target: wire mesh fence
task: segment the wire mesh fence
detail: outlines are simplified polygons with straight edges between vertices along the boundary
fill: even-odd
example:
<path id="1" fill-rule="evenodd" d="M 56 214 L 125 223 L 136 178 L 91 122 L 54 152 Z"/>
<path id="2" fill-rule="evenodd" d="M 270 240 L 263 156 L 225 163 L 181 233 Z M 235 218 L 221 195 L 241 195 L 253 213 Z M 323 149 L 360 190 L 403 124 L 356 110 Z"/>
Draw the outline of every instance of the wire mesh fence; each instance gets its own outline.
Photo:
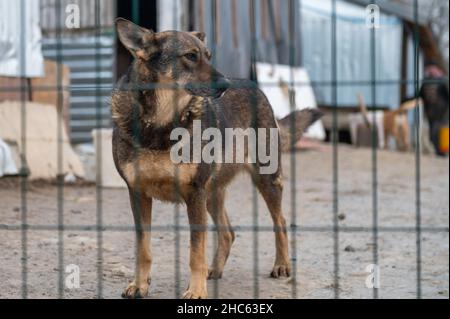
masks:
<path id="1" fill-rule="evenodd" d="M 57 93 L 57 109 L 58 125 L 56 133 L 58 143 L 57 154 L 48 154 L 57 157 L 57 225 L 30 224 L 28 220 L 29 202 L 28 196 L 27 139 L 26 103 L 28 86 L 26 78 L 22 78 L 20 86 L 0 86 L 2 92 L 20 91 L 21 100 L 20 199 L 21 224 L 17 225 L 0 224 L 0 230 L 21 232 L 21 288 L 22 298 L 28 298 L 29 275 L 28 250 L 29 244 L 28 235 L 30 231 L 54 232 L 58 234 L 58 298 L 64 298 L 65 235 L 68 231 L 95 232 L 97 244 L 97 298 L 104 297 L 103 245 L 105 232 L 126 232 L 132 235 L 137 233 L 137 242 L 145 233 L 172 232 L 175 239 L 173 272 L 176 286 L 173 297 L 178 298 L 182 295 L 180 261 L 181 232 L 207 233 L 217 247 L 223 231 L 246 232 L 252 233 L 252 270 L 253 290 L 251 298 L 259 298 L 259 283 L 261 271 L 259 260 L 260 243 L 259 233 L 287 232 L 289 236 L 289 261 L 291 265 L 291 298 L 298 299 L 298 270 L 298 254 L 301 249 L 297 233 L 333 233 L 333 289 L 335 298 L 340 298 L 340 251 L 340 237 L 346 233 L 371 234 L 373 265 L 379 265 L 379 233 L 416 234 L 415 258 L 416 262 L 416 298 L 422 298 L 422 233 L 448 233 L 448 226 L 436 227 L 423 226 L 421 215 L 422 199 L 421 176 L 421 124 L 422 118 L 418 104 L 414 111 L 415 193 L 415 226 L 392 226 L 379 224 L 379 178 L 378 133 L 375 127 L 371 128 L 372 147 L 371 166 L 371 211 L 372 215 L 371 226 L 339 226 L 340 198 L 339 153 L 340 148 L 338 122 L 340 87 L 370 87 L 370 110 L 378 110 L 378 89 L 383 86 L 414 85 L 414 97 L 420 97 L 420 87 L 427 82 L 420 78 L 420 40 L 418 0 L 413 1 L 413 17 L 415 21 L 412 29 L 414 48 L 414 77 L 410 79 L 380 80 L 377 76 L 377 65 L 383 62 L 377 61 L 377 29 L 375 20 L 370 20 L 366 35 L 370 40 L 370 54 L 365 58 L 370 67 L 371 79 L 364 81 L 343 81 L 338 78 L 339 63 L 337 49 L 339 28 L 337 11 L 338 0 L 331 0 L 330 60 L 331 72 L 329 81 L 314 81 L 306 83 L 295 77 L 294 69 L 298 67 L 297 26 L 302 26 L 301 7 L 307 1 L 295 0 L 285 0 L 287 4 L 288 60 L 290 71 L 289 92 L 291 113 L 297 109 L 294 96 L 295 88 L 311 84 L 312 88 L 324 87 L 330 89 L 332 102 L 332 127 L 330 138 L 332 149 L 332 199 L 329 206 L 329 219 L 332 226 L 303 226 L 298 212 L 299 208 L 297 193 L 299 180 L 290 178 L 290 201 L 286 213 L 291 221 L 289 226 L 276 227 L 259 226 L 258 188 L 254 185 L 251 193 L 252 209 L 252 226 L 216 224 L 208 227 L 203 223 L 183 226 L 179 216 L 186 210 L 181 204 L 175 203 L 173 225 L 152 225 L 149 221 L 144 222 L 135 217 L 135 225 L 104 225 L 104 208 L 105 198 L 101 184 L 102 170 L 96 169 L 96 225 L 77 225 L 64 223 L 65 205 L 65 186 L 63 162 L 63 92 L 89 91 L 93 93 L 95 106 L 95 125 L 97 129 L 96 168 L 103 166 L 102 138 L 100 129 L 104 127 L 104 113 L 105 101 L 101 98 L 104 90 L 132 91 L 141 92 L 163 89 L 176 92 L 173 96 L 173 107 L 176 108 L 181 97 L 180 92 L 186 88 L 177 84 L 166 84 L 158 82 L 127 84 L 116 87 L 103 83 L 99 76 L 90 84 L 64 86 L 62 65 L 64 52 L 63 37 L 64 27 L 59 27 L 55 29 L 57 73 L 57 85 L 41 86 L 33 89 L 40 91 L 53 91 Z M 258 42 L 261 35 L 259 15 L 263 1 L 248 0 L 250 47 L 251 82 L 228 83 L 226 89 L 248 89 L 255 93 L 258 87 L 273 86 L 273 83 L 258 82 L 256 76 L 256 65 L 258 61 Z M 82 13 L 94 16 L 94 60 L 93 69 L 97 75 L 102 72 L 102 7 L 104 1 L 94 0 L 85 5 Z M 217 21 L 221 17 L 218 7 L 221 3 L 217 0 L 210 0 L 210 12 L 201 11 L 212 21 L 208 46 L 212 56 L 211 64 L 215 66 L 220 32 Z M 130 191 L 132 205 L 136 211 L 134 216 L 142 216 L 145 212 L 138 194 L 146 191 L 141 188 L 140 164 L 136 162 L 134 168 L 136 173 L 135 186 L 129 185 L 130 189 L 139 189 L 134 193 Z M 27 39 L 26 14 L 22 13 L 21 29 L 17 33 L 23 45 L 20 56 L 20 67 L 25 68 L 27 55 L 25 45 Z M 134 136 L 141 136 L 140 112 L 139 105 L 133 101 L 132 114 Z M 131 17 L 136 24 L 141 24 L 140 13 L 144 1 L 132 0 Z M 61 1 L 55 1 L 53 14 L 55 21 L 64 21 L 66 9 Z M 290 171 L 285 173 L 295 177 L 301 169 L 296 155 L 293 151 L 290 156 Z M 178 25 L 181 12 L 185 4 L 173 1 L 173 25 Z M 217 212 L 220 188 L 214 184 L 211 188 L 213 210 Z M 174 165 L 175 185 L 172 189 L 179 197 L 181 173 L 179 167 Z M 221 281 L 215 280 L 209 295 L 216 298 L 220 295 Z M 258 110 L 256 97 L 252 97 L 254 122 L 251 127 L 257 128 Z M 134 144 L 132 153 L 138 156 L 144 141 L 137 139 Z M 373 1 L 370 13 L 372 18 L 376 19 L 377 1 Z M 295 116 L 289 126 L 291 135 L 295 135 L 296 121 Z M 208 84 L 213 89 L 220 89 L 223 84 L 213 81 Z M 136 258 L 140 258 L 142 246 L 136 245 Z M 373 298 L 379 298 L 379 289 L 373 287 Z M 25 11 L 28 1 L 21 0 L 21 9 Z M 179 123 L 181 114 L 176 114 L 174 122 Z M 219 167 L 212 165 L 212 177 Z M 213 118 L 211 126 L 217 125 Z M 297 141 L 292 140 L 292 149 Z M 376 122 L 375 111 L 372 120 Z"/>

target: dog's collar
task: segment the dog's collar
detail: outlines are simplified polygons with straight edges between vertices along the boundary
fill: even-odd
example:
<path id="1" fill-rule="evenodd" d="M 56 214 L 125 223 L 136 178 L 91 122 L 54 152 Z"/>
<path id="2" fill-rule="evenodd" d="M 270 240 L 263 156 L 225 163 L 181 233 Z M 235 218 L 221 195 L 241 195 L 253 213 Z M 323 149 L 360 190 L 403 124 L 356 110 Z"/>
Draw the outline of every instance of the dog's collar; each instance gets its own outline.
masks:
<path id="1" fill-rule="evenodd" d="M 193 120 L 197 118 L 202 114 L 201 110 L 199 110 L 197 106 L 189 106 L 183 110 L 179 116 L 179 120 L 177 124 L 176 117 L 170 124 L 164 126 L 178 126 L 183 127 L 190 123 Z M 144 123 L 146 128 L 149 128 L 153 126 L 157 126 L 156 120 L 155 122 L 154 116 L 149 116 L 148 118 L 144 119 Z"/>

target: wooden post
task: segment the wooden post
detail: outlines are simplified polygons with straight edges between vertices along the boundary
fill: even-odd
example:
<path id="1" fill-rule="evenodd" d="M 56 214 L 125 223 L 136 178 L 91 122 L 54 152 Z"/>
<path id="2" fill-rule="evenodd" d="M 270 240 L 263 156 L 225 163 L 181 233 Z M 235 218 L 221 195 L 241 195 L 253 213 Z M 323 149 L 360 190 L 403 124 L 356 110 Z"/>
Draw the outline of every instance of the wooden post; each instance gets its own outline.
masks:
<path id="1" fill-rule="evenodd" d="M 408 78 L 408 57 L 409 59 L 408 52 L 408 35 L 409 37 L 408 31 L 408 27 L 404 22 L 403 24 L 402 42 L 401 61 L 401 80 L 406 81 Z M 404 82 L 402 84 L 401 82 L 400 93 L 400 100 L 403 101 L 407 98 L 407 93 L 408 83 Z"/>

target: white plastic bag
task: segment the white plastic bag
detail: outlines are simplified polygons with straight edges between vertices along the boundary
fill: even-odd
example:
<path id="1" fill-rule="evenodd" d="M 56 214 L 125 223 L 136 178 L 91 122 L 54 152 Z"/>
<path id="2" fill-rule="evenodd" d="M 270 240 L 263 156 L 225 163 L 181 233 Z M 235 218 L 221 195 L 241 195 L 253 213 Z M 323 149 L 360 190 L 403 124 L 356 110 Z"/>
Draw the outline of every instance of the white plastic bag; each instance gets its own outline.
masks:
<path id="1" fill-rule="evenodd" d="M 10 148 L 1 138 L 0 140 L 0 177 L 7 175 L 17 175 L 18 171 L 12 157 Z"/>

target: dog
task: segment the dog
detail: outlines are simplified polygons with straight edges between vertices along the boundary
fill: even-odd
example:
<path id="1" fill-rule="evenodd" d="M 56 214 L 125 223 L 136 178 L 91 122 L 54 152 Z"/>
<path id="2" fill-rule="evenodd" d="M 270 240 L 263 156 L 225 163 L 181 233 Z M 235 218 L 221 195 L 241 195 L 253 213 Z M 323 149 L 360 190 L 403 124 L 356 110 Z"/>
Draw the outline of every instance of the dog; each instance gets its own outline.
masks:
<path id="1" fill-rule="evenodd" d="M 407 111 L 414 109 L 422 103 L 421 99 L 411 99 L 413 100 L 408 100 L 402 103 L 398 109 L 394 110 L 388 110 L 383 112 L 383 117 L 382 121 L 384 137 L 384 148 L 389 150 L 389 143 L 391 137 L 395 140 L 397 150 L 401 152 L 408 152 L 411 150 L 410 139 L 410 131 Z M 371 131 L 372 126 L 366 104 L 362 95 L 360 93 L 358 96 L 360 111 L 364 119 L 364 127 L 360 130 L 359 135 L 365 142 L 365 144 L 370 146 L 372 139 L 370 129 Z"/>
<path id="2" fill-rule="evenodd" d="M 279 150 L 287 150 L 301 137 L 303 132 L 323 115 L 318 111 L 310 109 L 295 112 L 277 123 L 272 108 L 264 94 L 250 81 L 228 79 L 213 67 L 210 62 L 212 56 L 206 45 L 205 33 L 171 31 L 156 33 L 119 17 L 115 22 L 119 39 L 133 56 L 134 60 L 127 73 L 119 80 L 111 98 L 113 125 L 113 157 L 117 170 L 127 184 L 136 229 L 137 249 L 135 277 L 122 294 L 123 298 L 141 298 L 148 295 L 152 257 L 150 246 L 150 234 L 153 200 L 186 204 L 190 228 L 190 282 L 183 299 L 198 299 L 207 298 L 206 280 L 221 278 L 235 235 L 231 227 L 224 204 L 226 187 L 239 172 L 248 171 L 268 206 L 274 225 L 276 248 L 276 257 L 271 276 L 276 278 L 290 275 L 291 269 L 289 259 L 286 226 L 281 207 L 283 183 L 280 160 L 274 174 L 260 174 L 257 168 L 261 164 L 236 163 L 228 164 L 186 163 L 176 164 L 171 160 L 170 151 L 175 142 L 170 138 L 172 130 L 180 127 L 192 132 L 194 121 L 201 120 L 202 128 L 215 127 L 223 131 L 227 128 L 276 128 L 279 132 Z M 211 267 L 207 267 L 206 255 L 207 213 L 212 217 L 218 232 L 218 246 Z"/>
<path id="3" fill-rule="evenodd" d="M 385 111 L 383 120 L 384 128 L 385 144 L 385 148 L 388 149 L 389 145 L 389 138 L 393 137 L 396 142 L 396 146 L 399 151 L 403 152 L 407 152 L 411 151 L 411 142 L 410 127 L 408 117 L 408 111 L 414 109 L 421 104 L 421 100 L 412 99 L 404 102 L 400 106 L 397 110 L 389 111 Z"/>

